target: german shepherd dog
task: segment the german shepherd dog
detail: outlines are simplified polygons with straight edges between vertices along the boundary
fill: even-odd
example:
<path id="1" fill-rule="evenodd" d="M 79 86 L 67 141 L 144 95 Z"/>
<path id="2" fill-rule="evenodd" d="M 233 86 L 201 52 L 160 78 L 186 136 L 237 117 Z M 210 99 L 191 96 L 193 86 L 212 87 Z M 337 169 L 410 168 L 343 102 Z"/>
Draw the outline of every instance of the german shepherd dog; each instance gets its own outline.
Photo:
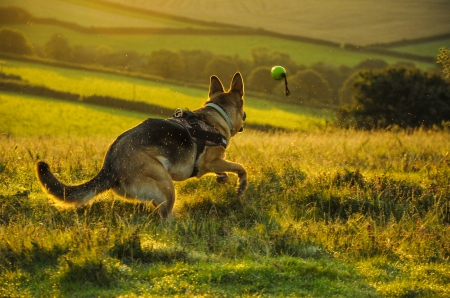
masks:
<path id="1" fill-rule="evenodd" d="M 200 177 L 208 173 L 216 173 L 218 183 L 224 183 L 228 181 L 227 172 L 237 173 L 239 180 L 237 192 L 241 197 L 247 186 L 247 174 L 243 165 L 225 160 L 225 149 L 231 137 L 243 130 L 243 125 L 246 116 L 244 110 L 244 83 L 241 75 L 238 71 L 232 79 L 229 90 L 225 91 L 222 83 L 218 77 L 213 75 L 210 79 L 209 98 L 202 108 L 187 112 L 190 116 L 189 123 L 198 121 L 213 128 L 221 138 L 221 145 L 208 141 L 201 146 L 198 140 L 191 135 L 196 133 L 186 127 L 181 122 L 159 119 L 148 119 L 120 135 L 112 144 L 106 153 L 102 167 L 98 174 L 90 180 L 80 185 L 70 186 L 58 180 L 50 170 L 47 162 L 39 161 L 36 165 L 37 176 L 44 190 L 57 204 L 69 207 L 77 207 L 84 204 L 95 196 L 111 188 L 116 195 L 128 199 L 136 199 L 143 202 L 151 202 L 158 210 L 163 219 L 173 219 L 172 211 L 175 199 L 175 191 L 173 181 L 183 181 L 193 176 Z"/>

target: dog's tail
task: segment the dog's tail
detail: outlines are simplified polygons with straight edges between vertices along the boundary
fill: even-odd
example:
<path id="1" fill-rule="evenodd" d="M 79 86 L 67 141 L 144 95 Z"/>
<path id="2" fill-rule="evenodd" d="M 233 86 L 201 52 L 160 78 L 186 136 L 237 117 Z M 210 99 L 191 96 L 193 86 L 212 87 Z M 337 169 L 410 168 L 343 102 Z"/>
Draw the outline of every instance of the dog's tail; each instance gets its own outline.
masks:
<path id="1" fill-rule="evenodd" d="M 36 174 L 41 184 L 48 195 L 55 201 L 56 205 L 63 207 L 77 207 L 82 205 L 91 199 L 96 195 L 109 189 L 114 186 L 114 180 L 111 174 L 103 167 L 97 175 L 89 181 L 80 185 L 72 186 L 67 185 L 58 180 L 50 170 L 49 165 L 43 161 L 39 161 L 36 165 Z"/>

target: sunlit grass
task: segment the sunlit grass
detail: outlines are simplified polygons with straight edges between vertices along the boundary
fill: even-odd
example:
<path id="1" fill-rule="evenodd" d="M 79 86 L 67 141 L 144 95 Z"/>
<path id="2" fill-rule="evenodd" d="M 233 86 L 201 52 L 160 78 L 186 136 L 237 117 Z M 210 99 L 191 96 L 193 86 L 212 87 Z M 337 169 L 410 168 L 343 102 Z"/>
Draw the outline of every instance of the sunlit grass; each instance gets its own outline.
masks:
<path id="1" fill-rule="evenodd" d="M 21 136 L 50 135 L 79 137 L 78 136 L 100 135 L 113 137 L 134 126 L 150 115 L 139 114 L 115 110 L 80 104 L 76 104 L 53 100 L 13 94 L 0 94 L 0 133 Z"/>
<path id="2" fill-rule="evenodd" d="M 450 276 L 448 265 L 450 231 L 442 209 L 435 210 L 432 206 L 448 196 L 448 155 L 449 141 L 448 132 L 382 132 L 374 133 L 330 129 L 314 133 L 267 133 L 248 130 L 236 137 L 230 146 L 228 157 L 245 165 L 249 172 L 250 185 L 245 197 L 240 203 L 235 194 L 236 177 L 232 176 L 230 185 L 218 186 L 212 176 L 176 183 L 178 199 L 175 205 L 176 221 L 170 225 L 161 224 L 152 209 L 117 201 L 111 193 L 102 194 L 93 205 L 77 211 L 59 211 L 52 207 L 37 183 L 32 170 L 37 159 L 46 159 L 64 182 L 78 183 L 92 177 L 100 167 L 103 156 L 112 139 L 99 130 L 76 138 L 58 134 L 42 136 L 31 133 L 26 137 L 2 136 L 0 140 L 1 210 L 0 244 L 8 259 L 0 259 L 3 286 L 2 293 L 23 293 L 32 297 L 50 291 L 58 295 L 77 292 L 84 295 L 125 294 L 132 290 L 143 295 L 252 295 L 285 296 L 289 294 L 323 297 L 337 293 L 342 296 L 373 296 L 430 295 L 444 298 L 447 292 L 446 281 Z M 362 177 L 337 184 L 335 173 L 359 169 Z M 380 211 L 363 209 L 364 203 L 374 202 L 376 196 L 385 209 Z M 79 290 L 79 284 L 90 284 L 89 289 Z M 416 157 L 407 163 L 404 158 L 405 154 Z M 118 120 L 105 122 L 106 128 Z M 409 190 L 417 189 L 415 199 Z M 429 198 L 437 201 L 427 207 Z M 395 198 L 397 206 L 388 203 Z M 423 281 L 422 276 L 427 274 L 428 282 Z M 36 118 L 39 125 L 43 118 Z"/>
<path id="3" fill-rule="evenodd" d="M 369 297 L 416 296 L 445 297 L 448 293 L 450 246 L 449 177 L 450 132 L 446 130 L 372 131 L 341 130 L 326 123 L 332 117 L 326 112 L 280 104 L 276 105 L 269 101 L 247 99 L 247 115 L 257 123 L 288 126 L 292 120 L 294 131 L 259 131 L 248 129 L 233 138 L 227 152 L 228 159 L 243 164 L 249 172 L 249 186 L 244 199 L 236 196 L 237 176 L 230 174 L 230 183 L 220 186 L 212 175 L 175 183 L 177 195 L 174 211 L 176 219 L 171 225 L 162 223 L 152 207 L 122 201 L 109 192 L 102 194 L 89 205 L 76 210 L 61 211 L 52 206 L 35 178 L 34 169 L 37 160 L 46 160 L 59 179 L 74 185 L 92 178 L 100 169 L 105 152 L 116 136 L 149 116 L 93 106 L 2 92 L 0 98 L 0 296 L 140 296 L 256 296 Z M 59 84 L 68 91 L 78 73 L 60 75 Z M 113 88 L 111 77 L 103 78 L 98 90 Z M 36 70 L 26 73 L 27 79 L 47 73 Z M 58 80 L 58 72 L 48 72 Z M 304 124 L 294 123 L 305 117 Z"/>
<path id="4" fill-rule="evenodd" d="M 92 205 L 76 211 L 59 211 L 52 207 L 34 177 L 34 162 L 38 159 L 47 160 L 60 178 L 70 183 L 78 183 L 92 177 L 100 167 L 102 158 L 112 138 L 101 129 L 75 138 L 62 134 L 41 135 L 37 130 L 24 137 L 3 135 L 0 140 L 1 210 L 0 246 L 7 252 L 0 261 L 2 293 L 34 296 L 49 292 L 59 295 L 74 293 L 89 295 L 123 294 L 133 292 L 137 295 L 250 295 L 285 296 L 289 294 L 322 297 L 334 294 L 342 296 L 394 296 L 419 294 L 444 297 L 448 291 L 445 285 L 449 277 L 448 260 L 450 248 L 445 240 L 450 236 L 444 208 L 432 209 L 448 197 L 448 151 L 450 139 L 446 131 L 382 132 L 347 131 L 329 128 L 322 131 L 311 132 L 271 133 L 248 130 L 233 139 L 227 158 L 244 164 L 249 172 L 250 185 L 244 200 L 238 201 L 235 192 L 236 177 L 231 175 L 231 184 L 219 187 L 212 176 L 176 183 L 178 197 L 175 207 L 176 221 L 170 225 L 161 224 L 152 209 L 117 201 L 111 193 L 105 193 Z M 336 180 L 336 174 L 356 171 L 363 175 L 355 180 Z M 109 127 L 121 119 L 104 119 L 103 127 Z M 426 284 L 420 277 L 427 272 L 431 279 Z M 36 117 L 36 125 L 43 124 L 44 118 Z M 363 207 L 377 202 L 384 207 Z M 58 129 L 70 131 L 62 121 Z M 80 290 L 79 284 L 90 284 L 88 288 Z M 99 117 L 96 111 L 89 111 L 90 115 Z M 395 206 L 388 200 L 397 200 Z"/>
<path id="5" fill-rule="evenodd" d="M 199 105 L 206 100 L 208 90 L 206 90 L 202 93 L 197 89 L 165 84 L 118 75 L 102 74 L 92 72 L 53 67 L 35 64 L 24 63 L 16 61 L 8 61 L 7 65 L 3 68 L 5 73 L 20 75 L 24 81 L 25 80 L 32 84 L 43 85 L 55 90 L 76 93 L 82 95 L 101 95 L 114 97 L 128 100 L 132 100 L 148 102 L 160 105 L 166 107 L 176 107 L 180 105 Z M 208 83 L 209 78 L 205 78 L 205 83 Z"/>

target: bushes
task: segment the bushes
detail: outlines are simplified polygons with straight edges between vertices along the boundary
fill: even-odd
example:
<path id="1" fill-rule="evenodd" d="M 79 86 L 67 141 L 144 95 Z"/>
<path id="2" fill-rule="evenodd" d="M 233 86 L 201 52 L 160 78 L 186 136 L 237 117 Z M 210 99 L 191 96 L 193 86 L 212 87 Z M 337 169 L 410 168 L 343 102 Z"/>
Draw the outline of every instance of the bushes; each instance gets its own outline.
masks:
<path id="1" fill-rule="evenodd" d="M 44 50 L 47 56 L 48 57 L 56 60 L 69 61 L 72 59 L 72 49 L 69 44 L 68 39 L 63 36 L 59 34 L 56 33 L 51 36 L 50 40 L 47 41 L 44 46 Z"/>
<path id="2" fill-rule="evenodd" d="M 440 49 L 440 53 L 437 58 L 437 62 L 441 64 L 442 64 L 444 73 L 446 73 L 446 78 L 449 79 L 450 79 L 450 49 L 447 49 L 444 47 Z"/>
<path id="3" fill-rule="evenodd" d="M 270 74 L 271 68 L 270 66 L 261 66 L 256 68 L 255 68 L 250 74 L 246 80 L 247 85 L 251 85 L 253 90 L 259 92 L 267 92 L 272 93 L 273 89 L 280 83 L 276 81 L 268 74 Z"/>
<path id="4" fill-rule="evenodd" d="M 19 31 L 6 28 L 2 28 L 4 29 L 0 29 L 0 52 L 12 53 L 22 55 L 30 55 L 34 53 L 33 49 L 24 34 Z"/>
<path id="5" fill-rule="evenodd" d="M 391 127 L 395 125 L 402 128 L 429 127 L 441 124 L 446 121 L 450 121 L 450 85 L 440 76 L 425 72 L 418 69 L 396 68 L 391 68 L 381 71 L 366 71 L 360 72 L 354 81 L 353 86 L 354 90 L 353 97 L 354 102 L 346 108 L 339 111 L 339 118 L 342 125 L 365 129 L 381 129 Z"/>
<path id="6" fill-rule="evenodd" d="M 0 7 L 0 24 L 26 23 L 32 19 L 32 17 L 30 13 L 23 9 L 18 7 Z"/>
<path id="7" fill-rule="evenodd" d="M 331 90 L 330 86 L 328 82 L 321 74 L 316 71 L 312 69 L 306 69 L 299 72 L 289 78 L 289 88 L 291 92 L 290 98 L 293 103 L 300 103 L 317 105 L 322 104 L 327 104 L 331 103 Z M 284 94 L 285 87 L 284 84 L 279 84 L 275 90 L 275 94 L 280 95 Z"/>

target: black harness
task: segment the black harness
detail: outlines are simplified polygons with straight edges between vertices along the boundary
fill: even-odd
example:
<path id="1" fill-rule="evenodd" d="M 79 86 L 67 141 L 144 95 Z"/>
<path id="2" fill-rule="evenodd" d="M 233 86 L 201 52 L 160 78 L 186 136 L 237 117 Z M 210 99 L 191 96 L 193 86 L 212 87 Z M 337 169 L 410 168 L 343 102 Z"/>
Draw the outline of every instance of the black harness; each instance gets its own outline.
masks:
<path id="1" fill-rule="evenodd" d="M 190 177 L 193 177 L 197 175 L 199 171 L 199 169 L 196 164 L 199 157 L 203 152 L 206 146 L 221 146 L 226 149 L 228 144 L 226 139 L 216 128 L 204 121 L 199 119 L 197 115 L 192 112 L 188 111 L 183 111 L 181 108 L 176 109 L 173 117 L 168 120 L 176 123 L 183 127 L 188 133 L 190 137 L 197 145 L 197 149 L 193 172 Z"/>

